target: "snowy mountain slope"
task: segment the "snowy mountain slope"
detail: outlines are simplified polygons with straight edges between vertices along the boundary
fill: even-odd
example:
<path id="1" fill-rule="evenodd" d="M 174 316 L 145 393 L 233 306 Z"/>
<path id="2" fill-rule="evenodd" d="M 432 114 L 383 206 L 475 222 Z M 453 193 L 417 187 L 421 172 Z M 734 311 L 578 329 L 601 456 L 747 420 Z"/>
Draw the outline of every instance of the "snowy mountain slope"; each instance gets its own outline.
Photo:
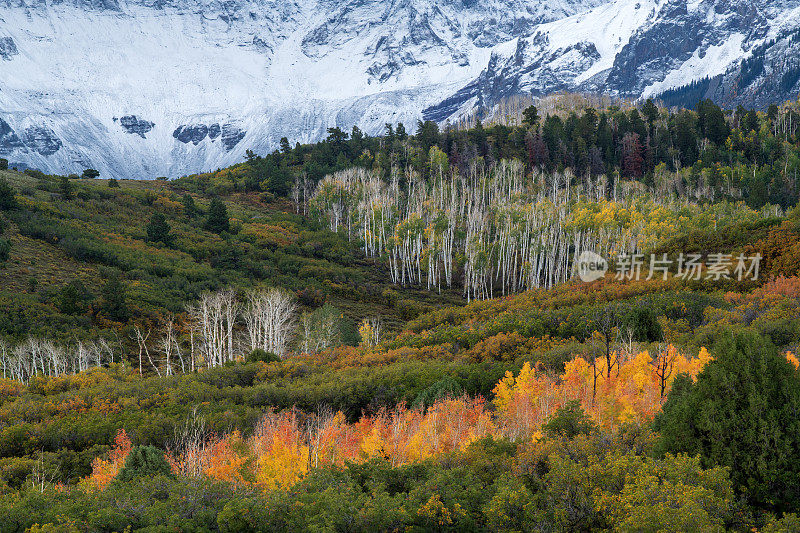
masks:
<path id="1" fill-rule="evenodd" d="M 423 117 L 443 122 L 478 107 L 490 106 L 504 97 L 521 93 L 544 94 L 560 90 L 601 91 L 627 96 L 652 95 L 693 80 L 714 77 L 705 92 L 723 102 L 762 103 L 765 93 L 771 98 L 796 92 L 796 80 L 780 70 L 796 64 L 797 44 L 790 35 L 800 20 L 800 0 L 486 0 L 222 0 L 42 0 L 29 4 L 22 0 L 8 0 L 0 6 L 0 155 L 15 164 L 61 173 L 96 167 L 104 176 L 129 177 L 177 176 L 241 162 L 247 149 L 263 153 L 276 147 L 281 136 L 303 143 L 324 138 L 327 127 L 359 127 L 371 134 L 381 132 L 386 121 L 412 123 Z M 752 79 L 739 73 L 741 59 L 758 52 L 768 58 L 768 64 Z M 763 91 L 768 82 L 781 90 Z"/>
<path id="2" fill-rule="evenodd" d="M 272 149 L 283 135 L 300 142 L 319 139 L 331 125 L 350 129 L 355 123 L 371 134 L 382 130 L 385 121 L 415 121 L 422 110 L 477 75 L 485 65 L 492 45 L 525 33 L 539 22 L 556 19 L 597 5 L 601 0 L 562 0 L 551 2 L 525 0 L 451 1 L 304 0 L 156 1 L 94 0 L 28 4 L 20 0 L 0 6 L 0 155 L 18 164 L 55 172 L 67 172 L 95 166 L 106 177 L 175 176 L 241 162 L 247 148 L 262 152 Z"/>
<path id="3" fill-rule="evenodd" d="M 560 90 L 602 92 L 633 98 L 657 96 L 665 90 L 707 78 L 719 77 L 722 82 L 709 87 L 708 96 L 720 101 L 762 106 L 796 96 L 796 89 L 787 80 L 780 91 L 769 91 L 769 102 L 758 89 L 736 85 L 736 74 L 742 61 L 770 40 L 800 27 L 799 0 L 759 0 L 755 1 L 702 0 L 617 0 L 584 13 L 539 26 L 531 36 L 518 41 L 513 49 L 498 48 L 481 75 L 442 102 L 424 111 L 424 117 L 440 121 L 457 118 L 477 106 L 491 107 L 504 97 L 520 93 L 541 95 Z M 775 65 L 794 65 L 797 51 L 791 46 L 773 46 L 771 59 Z M 781 73 L 783 67 L 777 67 L 775 74 Z"/>
<path id="4" fill-rule="evenodd" d="M 728 0 L 671 0 L 664 4 L 653 21 L 640 28 L 635 37 L 619 54 L 605 84 L 621 94 L 630 95 L 648 94 L 704 76 L 722 74 L 730 64 L 739 60 L 768 37 L 772 30 L 787 23 L 785 16 L 790 8 L 798 6 L 800 2 L 773 0 L 752 0 L 745 2 L 732 2 Z M 800 20 L 794 19 L 794 25 L 800 24 Z"/>
<path id="5" fill-rule="evenodd" d="M 752 105 L 764 109 L 773 103 L 785 101 L 800 94 L 800 28 L 796 25 L 800 17 L 800 6 L 785 15 L 783 25 L 774 26 L 766 42 L 752 50 L 746 61 L 731 66 L 722 75 L 709 79 L 705 96 L 730 107 L 741 104 Z"/>
<path id="6" fill-rule="evenodd" d="M 441 103 L 425 110 L 424 117 L 441 122 L 471 111 L 475 106 L 490 107 L 505 97 L 522 93 L 540 95 L 563 90 L 574 90 L 583 85 L 590 85 L 594 78 L 611 68 L 617 55 L 633 34 L 654 12 L 658 5 L 657 0 L 617 0 L 587 12 L 539 26 L 530 36 L 516 40 L 513 46 L 496 48 L 487 67 L 478 78 Z"/>

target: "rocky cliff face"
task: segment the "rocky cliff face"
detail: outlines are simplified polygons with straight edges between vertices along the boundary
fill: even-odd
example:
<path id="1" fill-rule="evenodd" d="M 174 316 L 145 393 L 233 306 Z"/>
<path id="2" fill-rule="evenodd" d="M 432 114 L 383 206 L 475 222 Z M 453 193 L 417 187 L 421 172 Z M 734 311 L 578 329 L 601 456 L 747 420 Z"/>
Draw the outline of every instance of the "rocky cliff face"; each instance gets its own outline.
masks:
<path id="1" fill-rule="evenodd" d="M 797 40 L 792 33 L 800 23 L 800 0 L 482 0 L 344 0 L 68 0 L 34 3 L 12 0 L 0 6 L 0 155 L 15 164 L 64 173 L 95 167 L 105 176 L 124 177 L 177 176 L 240 162 L 248 148 L 261 153 L 274 149 L 282 136 L 305 143 L 323 137 L 328 126 L 358 127 L 375 135 L 387 121 L 411 123 L 423 117 L 443 122 L 477 107 L 490 106 L 506 96 L 521 93 L 544 94 L 559 90 L 603 91 L 628 96 L 655 95 L 669 88 L 708 78 L 703 91 L 722 102 L 762 105 L 797 92 Z M 741 60 L 752 56 L 764 59 L 743 67 Z"/>
<path id="2" fill-rule="evenodd" d="M 750 57 L 746 61 L 734 64 L 722 75 L 708 81 L 706 95 L 725 106 L 732 107 L 740 104 L 764 109 L 773 103 L 778 103 L 798 97 L 800 90 L 800 29 L 785 29 L 759 47 L 754 48 Z"/>
<path id="3" fill-rule="evenodd" d="M 541 95 L 560 90 L 601 92 L 628 97 L 657 97 L 665 91 L 700 81 L 703 89 L 690 91 L 692 98 L 699 94 L 727 105 L 743 104 L 763 108 L 770 104 L 797 97 L 799 68 L 797 31 L 800 27 L 800 1 L 662 0 L 619 0 L 568 18 L 539 26 L 531 36 L 519 40 L 515 48 L 497 53 L 477 78 L 440 103 L 425 110 L 423 115 L 434 120 L 444 120 L 469 111 L 476 105 L 489 107 L 512 93 Z M 685 99 L 679 102 L 690 106 L 696 102 Z"/>

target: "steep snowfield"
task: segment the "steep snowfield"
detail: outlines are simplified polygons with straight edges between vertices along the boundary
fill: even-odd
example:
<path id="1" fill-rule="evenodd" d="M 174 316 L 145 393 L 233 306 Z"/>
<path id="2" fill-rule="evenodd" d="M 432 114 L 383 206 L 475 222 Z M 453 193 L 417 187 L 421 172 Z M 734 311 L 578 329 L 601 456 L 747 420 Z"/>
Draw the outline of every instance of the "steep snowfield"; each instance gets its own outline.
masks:
<path id="1" fill-rule="evenodd" d="M 649 85 L 643 92 L 644 97 L 656 96 L 671 88 L 683 86 L 695 81 L 708 77 L 713 77 L 725 73 L 731 64 L 742 59 L 748 55 L 743 46 L 745 39 L 745 35 L 741 33 L 734 33 L 724 42 L 715 46 L 710 46 L 704 50 L 697 50 L 678 68 L 669 72 L 661 81 Z"/>
<path id="2" fill-rule="evenodd" d="M 28 16 L 18 9 L 3 13 L 4 30 L 17 44 L 19 55 L 2 64 L 1 115 L 17 133 L 31 127 L 48 127 L 64 145 L 54 155 L 28 150 L 22 160 L 32 166 L 49 169 L 78 170 L 87 166 L 95 166 L 108 176 L 173 174 L 174 156 L 188 157 L 192 165 L 202 166 L 205 146 L 186 154 L 172 136 L 174 129 L 187 121 L 237 123 L 260 107 L 274 107 L 275 101 L 265 81 L 266 59 L 255 50 L 240 46 L 236 38 L 218 32 L 219 38 L 210 42 L 202 28 L 217 23 L 200 17 L 180 17 L 133 6 L 127 14 L 88 12 L 57 6 Z M 155 124 L 142 135 L 128 132 L 119 122 L 126 115 Z M 20 159 L 19 154 L 11 154 L 11 160 Z"/>
<path id="3" fill-rule="evenodd" d="M 754 50 L 775 38 L 790 41 L 791 32 L 800 27 L 797 11 L 800 0 L 631 0 L 616 0 L 580 14 L 538 26 L 529 37 L 517 39 L 514 47 L 497 47 L 486 68 L 479 76 L 439 103 L 424 110 L 424 117 L 439 121 L 456 118 L 471 111 L 475 106 L 490 108 L 506 97 L 521 93 L 539 95 L 560 91 L 603 92 L 632 98 L 656 96 L 668 89 L 685 85 L 691 82 L 713 77 L 715 81 L 709 84 L 707 97 L 715 98 L 724 103 L 742 103 L 759 106 L 797 96 L 790 81 L 781 80 L 777 74 L 796 63 L 796 46 L 772 46 L 770 67 L 777 65 L 770 79 L 774 82 L 777 76 L 782 89 L 768 92 L 770 98 L 758 98 L 762 91 L 740 86 L 742 80 L 737 75 L 742 59 L 750 56 Z M 746 83 L 758 83 L 762 77 Z"/>
<path id="4" fill-rule="evenodd" d="M 79 171 L 92 166 L 108 177 L 173 176 L 225 166 L 243 159 L 246 148 L 262 152 L 273 149 L 281 137 L 303 142 L 320 139 L 331 125 L 350 129 L 355 124 L 371 134 L 381 131 L 385 122 L 414 122 L 421 112 L 477 75 L 488 61 L 491 46 L 525 32 L 537 24 L 597 5 L 602 0 L 558 1 L 489 0 L 485 2 L 432 2 L 416 0 L 278 1 L 190 2 L 180 0 L 153 5 L 110 1 L 0 7 L 0 142 L 0 155 L 16 163 L 55 172 Z"/>
<path id="5" fill-rule="evenodd" d="M 63 173 L 95 167 L 105 176 L 130 177 L 177 176 L 240 162 L 248 148 L 262 153 L 275 148 L 281 136 L 304 143 L 325 137 L 327 127 L 358 127 L 374 135 L 388 122 L 412 124 L 422 116 L 443 122 L 479 106 L 490 106 L 504 97 L 521 93 L 544 94 L 559 90 L 607 91 L 629 96 L 648 95 L 710 75 L 731 77 L 731 69 L 756 46 L 797 26 L 800 0 L 486 0 L 287 0 L 74 0 L 28 4 L 15 0 L 0 7 L 0 155 L 17 164 Z M 790 53 L 794 48 L 785 43 L 770 52 L 775 55 Z"/>
<path id="6" fill-rule="evenodd" d="M 475 105 L 490 107 L 503 98 L 521 93 L 541 95 L 560 90 L 575 90 L 611 68 L 618 54 L 638 29 L 655 15 L 663 0 L 616 0 L 586 12 L 538 26 L 529 36 L 496 48 L 487 68 L 480 76 L 454 95 L 437 105 L 425 110 L 425 117 L 435 120 L 455 119 L 472 111 Z"/>
<path id="7" fill-rule="evenodd" d="M 615 58 L 623 46 L 628 43 L 633 33 L 649 19 L 652 19 L 663 1 L 653 0 L 618 0 L 612 3 L 601 6 L 589 12 L 541 26 L 538 34 L 546 34 L 548 43 L 547 51 L 556 56 L 559 51 L 567 50 L 578 43 L 590 43 L 599 55 L 589 68 L 581 72 L 574 78 L 574 82 L 579 84 L 612 67 Z M 563 56 L 560 61 L 565 64 Z"/>

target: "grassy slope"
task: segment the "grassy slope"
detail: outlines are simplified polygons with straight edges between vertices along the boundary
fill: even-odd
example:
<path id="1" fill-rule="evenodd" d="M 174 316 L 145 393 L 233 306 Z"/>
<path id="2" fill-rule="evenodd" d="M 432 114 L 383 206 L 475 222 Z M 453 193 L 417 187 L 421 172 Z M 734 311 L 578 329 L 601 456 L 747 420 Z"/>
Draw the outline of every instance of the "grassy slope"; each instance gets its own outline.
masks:
<path id="1" fill-rule="evenodd" d="M 44 289 L 61 286 L 65 280 L 75 278 L 79 279 L 88 286 L 97 288 L 98 270 L 95 265 L 80 262 L 70 258 L 58 245 L 20 235 L 17 224 L 12 223 L 4 235 L 12 242 L 11 257 L 0 272 L 2 279 L 2 291 L 9 293 L 28 293 L 30 279 L 34 277 L 38 279 L 39 288 Z M 13 171 L 0 171 L 0 179 L 5 179 L 17 190 L 35 185 L 35 179 Z M 43 191 L 36 191 L 36 197 L 44 200 L 50 194 Z"/>
<path id="2" fill-rule="evenodd" d="M 133 320 L 156 322 L 168 312 L 178 313 L 203 291 L 231 285 L 240 289 L 259 284 L 280 285 L 296 292 L 311 288 L 340 309 L 354 322 L 368 316 L 381 315 L 391 331 L 399 329 L 408 317 L 430 307 L 461 304 L 460 295 L 455 291 L 441 295 L 415 290 L 398 290 L 392 299 L 383 292 L 391 288 L 386 271 L 371 260 L 365 259 L 356 246 L 293 213 L 292 206 L 284 199 L 263 203 L 258 194 L 233 194 L 225 199 L 231 219 L 239 234 L 223 237 L 203 230 L 204 214 L 191 219 L 184 214 L 180 202 L 183 193 L 171 183 L 157 181 L 120 181 L 120 189 L 109 189 L 106 181 L 73 180 L 74 198 L 63 200 L 56 180 L 42 180 L 10 170 L 0 173 L 18 192 L 23 209 L 5 215 L 12 222 L 5 235 L 12 243 L 11 258 L 0 270 L 0 298 L 17 300 L 37 307 L 44 318 L 28 325 L 33 334 L 63 336 L 73 331 L 48 331 L 47 322 L 62 322 L 74 327 L 75 317 L 59 317 L 57 292 L 68 282 L 79 279 L 91 293 L 86 312 L 91 328 L 101 328 L 109 324 L 96 314 L 103 282 L 119 271 L 126 278 Z M 172 247 L 146 242 L 146 224 L 156 211 L 165 214 L 175 237 Z M 199 211 L 204 212 L 211 198 L 193 194 Z M 19 337 L 21 329 L 1 332 Z"/>

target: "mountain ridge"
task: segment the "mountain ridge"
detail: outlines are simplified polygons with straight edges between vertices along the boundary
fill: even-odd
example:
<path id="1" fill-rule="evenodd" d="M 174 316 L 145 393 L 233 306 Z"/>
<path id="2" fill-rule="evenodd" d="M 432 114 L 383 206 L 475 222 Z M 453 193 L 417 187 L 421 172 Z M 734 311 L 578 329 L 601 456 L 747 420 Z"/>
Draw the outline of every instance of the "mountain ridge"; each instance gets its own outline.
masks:
<path id="1" fill-rule="evenodd" d="M 750 9 L 748 2 L 664 0 L 588 0 L 547 3 L 513 0 L 431 2 L 423 0 L 351 0 L 343 3 L 309 0 L 280 3 L 269 0 L 219 2 L 93 0 L 55 3 L 7 3 L 0 11 L 0 155 L 18 167 L 65 173 L 91 167 L 110 177 L 172 177 L 227 166 L 242 160 L 247 149 L 262 153 L 275 149 L 282 136 L 301 143 L 323 139 L 328 127 L 359 127 L 368 134 L 380 134 L 385 124 L 429 119 L 444 123 L 517 94 L 541 95 L 562 90 L 601 92 L 628 97 L 649 96 L 705 78 L 720 78 L 705 92 L 720 103 L 763 105 L 796 94 L 797 80 L 791 84 L 799 44 L 787 37 L 799 23 L 800 1 L 762 2 Z M 768 56 L 764 72 L 745 85 L 737 73 L 741 60 L 772 39 L 778 40 L 762 52 Z"/>

